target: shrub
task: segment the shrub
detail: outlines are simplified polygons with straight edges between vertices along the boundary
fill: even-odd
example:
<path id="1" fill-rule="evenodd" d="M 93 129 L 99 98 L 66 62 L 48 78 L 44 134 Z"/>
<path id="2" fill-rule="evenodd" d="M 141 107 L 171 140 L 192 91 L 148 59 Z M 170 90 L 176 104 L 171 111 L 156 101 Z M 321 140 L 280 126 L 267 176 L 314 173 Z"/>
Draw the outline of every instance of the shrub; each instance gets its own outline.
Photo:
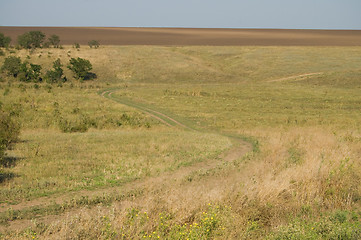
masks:
<path id="1" fill-rule="evenodd" d="M 69 69 L 72 70 L 75 75 L 75 78 L 83 80 L 87 80 L 89 79 L 96 78 L 96 75 L 93 73 L 88 72 L 92 69 L 92 66 L 89 60 L 83 59 L 78 57 L 77 59 L 73 58 L 71 58 L 71 59 L 68 66 Z"/>
<path id="2" fill-rule="evenodd" d="M 6 71 L 8 75 L 12 76 L 17 77 L 17 76 L 20 72 L 21 64 L 21 59 L 18 57 L 12 56 L 10 56 L 6 58 L 2 67 L 2 71 Z"/>
<path id="3" fill-rule="evenodd" d="M 0 160 L 2 160 L 5 154 L 5 150 L 9 149 L 10 147 L 18 138 L 20 130 L 19 124 L 13 119 L 10 113 L 5 112 L 2 110 L 0 110 Z"/>
<path id="4" fill-rule="evenodd" d="M 11 38 L 10 37 L 6 37 L 3 33 L 0 33 L 0 47 L 5 47 L 6 49 L 9 45 L 11 41 Z"/>
<path id="5" fill-rule="evenodd" d="M 45 38 L 45 34 L 40 31 L 31 31 L 23 34 L 18 37 L 18 44 L 22 47 L 27 49 L 36 48 L 40 48 Z"/>
<path id="6" fill-rule="evenodd" d="M 48 39 L 49 43 L 55 48 L 59 48 L 60 39 L 59 36 L 52 34 L 54 35 L 51 35 Z"/>
<path id="7" fill-rule="evenodd" d="M 80 47 L 80 44 L 78 43 L 74 43 L 73 47 L 77 49 L 81 48 Z"/>
<path id="8" fill-rule="evenodd" d="M 43 43 L 42 47 L 45 48 L 49 48 L 50 46 L 50 42 L 47 41 Z"/>
<path id="9" fill-rule="evenodd" d="M 88 44 L 90 48 L 95 47 L 93 48 L 98 48 L 100 44 L 99 43 L 99 42 L 95 40 L 92 40 L 88 42 Z"/>
<path id="10" fill-rule="evenodd" d="M 53 69 L 48 71 L 47 72 L 45 76 L 47 82 L 49 83 L 64 82 L 67 80 L 66 77 L 63 77 L 63 71 L 62 66 L 63 66 L 60 61 L 60 59 L 57 59 L 57 60 L 53 62 Z"/>
<path id="11" fill-rule="evenodd" d="M 42 80 L 41 76 L 40 78 L 42 68 L 40 65 L 32 64 L 28 67 L 28 63 L 26 62 L 25 61 L 22 65 L 21 63 L 20 72 L 18 76 L 20 81 L 25 82 L 41 82 Z"/>
<path id="12" fill-rule="evenodd" d="M 84 132 L 88 131 L 89 127 L 88 121 L 87 117 L 83 116 L 79 117 L 76 117 L 78 118 L 72 120 L 68 119 L 65 119 L 61 118 L 58 123 L 58 125 L 61 131 L 65 133 L 80 132 Z"/>
<path id="13" fill-rule="evenodd" d="M 38 82 L 42 81 L 41 75 L 41 71 L 42 67 L 40 65 L 34 64 L 30 64 L 29 66 L 29 63 L 25 61 L 26 62 L 21 63 L 21 59 L 19 57 L 11 56 L 10 56 L 5 59 L 4 65 L 2 67 L 2 71 L 8 72 L 7 73 L 7 74 L 14 77 L 18 77 L 20 81 L 27 82 Z"/>

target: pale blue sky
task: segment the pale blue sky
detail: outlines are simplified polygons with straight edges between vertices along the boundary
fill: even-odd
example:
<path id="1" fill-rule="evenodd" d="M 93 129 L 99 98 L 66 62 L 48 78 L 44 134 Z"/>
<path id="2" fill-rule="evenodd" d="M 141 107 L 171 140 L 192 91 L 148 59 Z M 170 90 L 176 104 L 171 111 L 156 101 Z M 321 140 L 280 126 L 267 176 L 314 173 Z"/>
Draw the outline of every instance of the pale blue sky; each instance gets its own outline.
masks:
<path id="1" fill-rule="evenodd" d="M 361 29 L 361 0 L 223 0 L 182 0 L 176 1 L 166 0 L 36 0 L 0 0 L 0 26 L 98 26 L 121 27 L 195 27 L 218 28 L 284 28 L 307 29 Z"/>

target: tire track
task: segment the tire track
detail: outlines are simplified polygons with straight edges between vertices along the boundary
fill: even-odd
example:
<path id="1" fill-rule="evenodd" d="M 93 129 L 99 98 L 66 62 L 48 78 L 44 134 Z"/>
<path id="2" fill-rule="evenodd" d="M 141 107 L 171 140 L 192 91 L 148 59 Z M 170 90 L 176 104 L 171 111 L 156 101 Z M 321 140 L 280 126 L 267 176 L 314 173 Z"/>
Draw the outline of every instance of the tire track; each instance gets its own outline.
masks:
<path id="1" fill-rule="evenodd" d="M 298 75 L 287 77 L 276 79 L 270 80 L 266 82 L 280 82 L 290 80 L 296 80 L 294 79 L 302 80 L 303 78 L 312 76 L 319 75 L 323 74 L 323 72 L 318 72 L 314 73 L 309 73 Z"/>
<path id="2" fill-rule="evenodd" d="M 120 99 L 112 96 L 115 90 L 107 90 L 99 94 L 102 96 L 109 99 L 128 106 L 136 108 L 144 112 L 154 118 L 167 125 L 172 127 L 174 126 L 187 129 L 190 130 L 194 130 L 194 129 L 181 123 L 173 118 L 165 114 L 155 110 L 149 108 L 144 106 L 142 106 L 133 102 L 130 103 L 129 101 Z"/>
<path id="3" fill-rule="evenodd" d="M 10 209 L 13 211 L 31 211 L 31 209 L 44 209 L 52 204 L 62 204 L 76 199 L 89 198 L 89 199 L 113 194 L 120 191 L 124 196 L 135 190 L 142 190 L 145 186 L 149 186 L 160 191 L 164 191 L 164 186 L 175 181 L 179 182 L 184 180 L 191 173 L 201 170 L 207 171 L 216 167 L 224 162 L 230 162 L 240 158 L 252 150 L 252 145 L 248 142 L 236 137 L 218 133 L 218 134 L 232 139 L 233 146 L 229 149 L 221 154 L 216 158 L 206 159 L 201 162 L 195 163 L 189 166 L 181 167 L 175 171 L 165 172 L 158 176 L 152 176 L 123 183 L 121 185 L 92 190 L 83 190 L 59 194 L 54 195 L 47 197 L 42 197 L 29 201 L 20 203 L 15 205 L 5 204 L 0 204 L 0 214 L 3 214 Z M 111 95 L 118 89 L 106 90 L 99 93 L 101 96 L 140 110 L 169 127 L 175 127 L 194 131 L 198 131 L 160 112 L 147 107 L 124 101 L 124 103 Z M 76 214 L 82 206 L 75 206 L 75 207 L 67 209 L 61 214 L 55 215 L 44 213 L 34 217 L 40 221 L 47 224 L 60 220 L 73 213 Z M 16 219 L 8 222 L 8 226 L 0 226 L 0 231 L 25 229 L 33 224 L 30 219 Z M 128 198 L 123 200 L 113 200 L 117 202 L 125 202 L 130 200 Z M 88 206 L 92 208 L 95 206 Z"/>

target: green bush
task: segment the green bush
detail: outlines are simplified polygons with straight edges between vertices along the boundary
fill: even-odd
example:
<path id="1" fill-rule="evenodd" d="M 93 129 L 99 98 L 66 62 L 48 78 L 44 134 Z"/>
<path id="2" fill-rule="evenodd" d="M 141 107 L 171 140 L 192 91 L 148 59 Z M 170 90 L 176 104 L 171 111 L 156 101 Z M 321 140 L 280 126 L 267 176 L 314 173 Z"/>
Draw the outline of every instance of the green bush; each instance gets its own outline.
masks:
<path id="1" fill-rule="evenodd" d="M 96 75 L 93 73 L 89 72 L 92 68 L 92 66 L 89 60 L 88 60 L 81 58 L 77 57 L 79 58 L 71 58 L 69 63 L 68 68 L 75 74 L 75 78 L 82 80 L 87 80 L 91 79 L 96 78 Z"/>
<path id="2" fill-rule="evenodd" d="M 95 40 L 92 40 L 88 42 L 88 44 L 90 48 L 95 47 L 93 48 L 98 48 L 100 44 L 99 43 L 99 42 Z"/>
<path id="3" fill-rule="evenodd" d="M 41 76 L 41 71 L 42 67 L 39 65 L 34 64 L 30 64 L 30 66 L 29 67 L 27 62 L 23 62 L 25 63 L 22 63 L 20 68 L 20 72 L 18 76 L 20 81 L 25 82 L 41 82 L 42 80 Z"/>
<path id="4" fill-rule="evenodd" d="M 10 148 L 10 147 L 18 138 L 20 132 L 20 128 L 18 123 L 12 118 L 11 114 L 2 110 L 0 110 L 0 161 L 2 160 L 5 154 L 5 151 Z"/>
<path id="5" fill-rule="evenodd" d="M 1 69 L 6 72 L 7 72 L 8 75 L 15 77 L 20 73 L 21 65 L 21 59 L 18 57 L 12 56 L 6 57 L 4 63 Z"/>
<path id="6" fill-rule="evenodd" d="M 3 33 L 0 33 L 0 47 L 5 47 L 6 49 L 9 45 L 11 41 L 11 38 L 10 37 L 6 37 Z"/>
<path id="7" fill-rule="evenodd" d="M 18 77 L 20 81 L 25 82 L 41 82 L 42 80 L 41 75 L 41 71 L 42 67 L 40 65 L 34 64 L 30 64 L 26 61 L 22 63 L 20 57 L 10 56 L 6 58 L 1 70 L 7 72 L 7 74 L 14 77 Z"/>
<path id="8" fill-rule="evenodd" d="M 84 132 L 88 131 L 89 127 L 89 125 L 86 117 L 80 117 L 82 118 L 78 118 L 71 120 L 67 119 L 63 119 L 63 118 L 59 120 L 58 125 L 61 131 L 65 133 L 80 132 Z"/>
<path id="9" fill-rule="evenodd" d="M 53 35 L 55 34 L 51 35 L 48 39 L 48 41 L 50 44 L 51 45 L 55 48 L 59 48 L 60 39 L 58 35 Z"/>
<path id="10" fill-rule="evenodd" d="M 34 48 L 41 48 L 45 38 L 45 34 L 40 31 L 31 31 L 23 34 L 18 37 L 18 44 L 23 48 L 29 49 Z"/>
<path id="11" fill-rule="evenodd" d="M 47 82 L 50 83 L 56 83 L 63 82 L 67 81 L 66 77 L 63 77 L 63 71 L 62 66 L 60 59 L 57 59 L 57 60 L 53 62 L 53 69 L 48 71 L 47 72 L 45 76 Z"/>
<path id="12" fill-rule="evenodd" d="M 43 43 L 42 46 L 44 48 L 49 48 L 50 47 L 50 43 L 51 42 L 47 41 Z"/>

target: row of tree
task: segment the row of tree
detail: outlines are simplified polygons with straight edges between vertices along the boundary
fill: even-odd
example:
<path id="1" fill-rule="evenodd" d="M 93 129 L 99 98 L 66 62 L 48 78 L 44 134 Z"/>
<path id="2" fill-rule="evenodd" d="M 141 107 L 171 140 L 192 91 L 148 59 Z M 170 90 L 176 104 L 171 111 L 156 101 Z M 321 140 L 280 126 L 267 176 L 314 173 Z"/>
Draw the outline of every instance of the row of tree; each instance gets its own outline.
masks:
<path id="1" fill-rule="evenodd" d="M 48 39 L 49 40 L 45 41 L 46 35 L 40 31 L 30 31 L 18 36 L 18 43 L 20 47 L 28 49 L 31 49 L 43 47 L 48 47 L 52 45 L 53 47 L 58 48 L 59 46 L 60 40 L 59 36 L 55 35 L 51 35 Z"/>
<path id="2" fill-rule="evenodd" d="M 27 49 L 37 48 L 44 47 L 48 47 L 52 46 L 56 48 L 60 47 L 60 40 L 59 36 L 55 35 L 51 35 L 46 42 L 46 35 L 40 31 L 30 31 L 18 36 L 18 39 L 17 39 L 19 47 L 21 47 Z M 0 47 L 4 47 L 5 48 L 9 47 L 11 41 L 10 37 L 6 36 L 2 33 L 0 33 Z"/>
<path id="3" fill-rule="evenodd" d="M 46 40 L 46 36 L 43 32 L 39 31 L 30 31 L 20 35 L 19 35 L 17 40 L 19 47 L 27 49 L 43 48 L 47 48 L 51 46 L 55 48 L 59 48 L 60 46 L 60 38 L 59 36 L 54 34 L 47 38 Z M 3 47 L 7 48 L 10 45 L 11 39 L 10 37 L 6 36 L 2 33 L 0 33 L 0 48 Z M 90 48 L 98 48 L 100 44 L 99 43 L 99 42 L 95 40 L 90 40 L 88 44 Z M 80 47 L 80 44 L 75 44 L 78 46 Z"/>
<path id="4" fill-rule="evenodd" d="M 49 83 L 64 82 L 68 80 L 64 75 L 63 66 L 59 58 L 53 62 L 53 68 L 47 71 L 43 78 L 41 74 L 42 67 L 39 65 L 30 63 L 26 61 L 22 62 L 20 57 L 10 56 L 5 59 L 5 60 L 1 70 L 9 75 L 19 79 L 20 81 L 25 82 L 42 82 L 44 77 L 45 81 Z M 90 61 L 82 58 L 71 58 L 67 67 L 74 73 L 74 77 L 81 80 L 86 80 L 96 78 L 96 74 L 89 72 L 92 68 Z"/>

